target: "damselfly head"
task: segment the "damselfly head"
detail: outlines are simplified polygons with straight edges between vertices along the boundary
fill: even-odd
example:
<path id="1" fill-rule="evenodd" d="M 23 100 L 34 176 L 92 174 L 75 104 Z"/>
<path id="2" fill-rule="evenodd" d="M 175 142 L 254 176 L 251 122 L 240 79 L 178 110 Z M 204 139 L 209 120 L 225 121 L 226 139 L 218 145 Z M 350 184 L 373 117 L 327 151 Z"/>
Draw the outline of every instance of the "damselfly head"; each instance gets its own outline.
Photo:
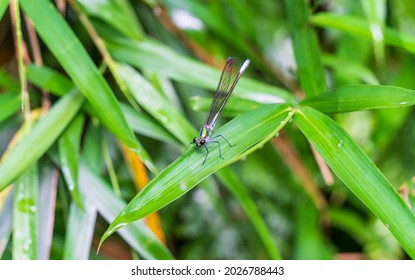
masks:
<path id="1" fill-rule="evenodd" d="M 193 139 L 193 143 L 197 144 L 195 145 L 199 147 L 200 147 L 206 144 L 206 139 L 204 138 L 196 138 L 196 137 Z"/>

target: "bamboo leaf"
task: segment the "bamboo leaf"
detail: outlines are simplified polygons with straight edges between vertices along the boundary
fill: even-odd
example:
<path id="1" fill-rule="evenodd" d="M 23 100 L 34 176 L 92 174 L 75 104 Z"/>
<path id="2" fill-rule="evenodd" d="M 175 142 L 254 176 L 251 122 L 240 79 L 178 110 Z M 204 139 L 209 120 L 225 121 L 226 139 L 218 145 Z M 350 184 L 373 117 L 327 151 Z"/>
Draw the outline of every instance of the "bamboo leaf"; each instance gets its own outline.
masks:
<path id="1" fill-rule="evenodd" d="M 88 166 L 81 161 L 79 177 L 79 182 L 82 193 L 95 205 L 100 214 L 108 221 L 112 221 L 125 205 L 125 202 L 115 196 L 110 187 L 105 181 L 90 170 Z M 142 255 L 145 259 L 174 259 L 169 251 L 154 235 L 143 222 L 138 221 L 128 225 L 123 229 L 119 231 L 119 233 L 129 245 Z"/>
<path id="2" fill-rule="evenodd" d="M 79 110 L 84 100 L 82 94 L 78 91 L 72 91 L 59 100 L 51 109 L 31 130 L 16 146 L 10 153 L 8 157 L 1 162 L 0 167 L 0 191 L 2 190 L 12 182 L 27 168 L 41 157 L 50 147 Z"/>
<path id="3" fill-rule="evenodd" d="M 220 76 L 220 70 L 205 65 L 182 55 L 174 51 L 161 43 L 151 40 L 147 40 L 142 42 L 137 42 L 129 39 L 109 38 L 107 46 L 112 55 L 120 61 L 130 64 L 135 67 L 151 70 L 158 74 L 164 75 L 174 80 L 193 85 L 204 89 L 215 90 Z M 254 95 L 262 96 L 262 100 L 268 103 L 280 103 L 285 102 L 289 104 L 296 104 L 295 98 L 288 92 L 280 88 L 252 80 L 245 77 L 238 84 L 234 92 L 242 97 L 246 96 L 249 100 L 249 96 Z"/>
<path id="4" fill-rule="evenodd" d="M 265 249 L 269 255 L 271 259 L 281 259 L 281 256 L 277 247 L 273 240 L 272 236 L 260 214 L 252 199 L 236 175 L 226 168 L 222 168 L 224 169 L 219 170 L 217 174 L 221 180 L 233 194 L 239 202 L 242 207 L 249 218 L 254 227 L 262 241 Z"/>
<path id="5" fill-rule="evenodd" d="M 319 13 L 311 17 L 311 22 L 317 26 L 325 28 L 333 28 L 350 34 L 356 36 L 358 36 L 373 40 L 373 35 L 369 23 L 365 22 L 365 21 L 351 16 L 335 14 L 325 13 Z M 394 46 L 399 47 L 411 53 L 415 53 L 415 36 L 404 33 L 392 28 L 388 27 L 384 27 L 381 31 L 384 37 L 384 43 Z"/>
<path id="6" fill-rule="evenodd" d="M 415 217 L 405 203 L 391 184 L 362 150 L 344 130 L 331 119 L 323 114 L 309 107 L 303 107 L 297 111 L 294 120 L 297 125 L 333 171 L 356 196 L 381 220 L 394 236 L 409 255 L 413 258 L 415 257 L 415 240 L 412 235 L 415 231 Z"/>
<path id="7" fill-rule="evenodd" d="M 384 63 L 385 55 L 383 36 L 382 29 L 384 26 L 386 18 L 386 0 L 369 0 L 362 2 L 363 10 L 369 23 L 372 35 L 373 41 L 373 45 L 375 57 L 378 63 L 378 64 L 382 65 Z"/>
<path id="8" fill-rule="evenodd" d="M 372 109 L 393 108 L 406 107 L 415 104 L 415 91 L 403 88 L 392 86 L 364 85 L 353 85 L 349 86 L 344 86 L 336 88 L 328 92 L 316 97 L 304 99 L 300 104 L 303 106 L 309 106 L 327 114 L 336 113 L 340 113 Z"/>
<path id="9" fill-rule="evenodd" d="M 150 117 L 142 112 L 135 111 L 132 107 L 124 103 L 120 102 L 120 106 L 129 126 L 131 127 L 133 131 L 141 135 L 142 135 L 169 143 L 174 143 L 178 144 L 177 139 L 172 136 L 168 131 Z M 73 83 L 61 74 L 50 68 L 43 66 L 38 66 L 30 65 L 27 69 L 27 76 L 30 81 L 40 87 L 45 89 L 55 95 L 61 96 L 66 92 L 74 87 Z M 94 112 L 89 103 L 85 102 L 83 109 L 93 116 Z"/>
<path id="10" fill-rule="evenodd" d="M 190 148 L 188 152 L 179 158 L 165 169 L 144 188 L 123 210 L 119 215 L 111 224 L 101 239 L 101 244 L 106 238 L 126 224 L 142 218 L 167 205 L 187 192 L 208 176 L 222 167 L 228 165 L 243 156 L 248 152 L 253 152 L 256 144 L 272 137 L 291 119 L 292 113 L 290 108 L 286 105 L 279 104 L 265 105 L 255 110 L 239 116 L 217 130 L 216 135 L 222 135 L 231 143 L 236 145 L 232 147 L 225 147 L 222 142 L 221 153 L 223 160 L 219 156 L 219 150 L 217 145 L 209 145 L 209 157 L 204 165 L 202 164 L 206 154 L 204 149 Z"/>
<path id="11" fill-rule="evenodd" d="M 0 68 L 0 87 L 6 90 L 10 91 L 14 91 L 18 92 L 20 90 L 20 86 L 17 80 L 8 73 L 4 71 L 4 70 Z M 8 2 L 8 0 L 5 1 Z"/>
<path id="12" fill-rule="evenodd" d="M 131 129 L 128 125 L 122 113 L 119 105 L 111 89 L 98 70 L 78 39 L 67 24 L 52 5 L 48 1 L 42 0 L 22 0 L 21 5 L 26 14 L 30 17 L 36 29 L 48 47 L 74 82 L 77 87 L 85 96 L 91 104 L 96 112 L 97 116 L 108 129 L 118 138 L 138 154 L 147 166 L 154 172 L 156 170 L 149 157 L 135 137 Z"/>
<path id="13" fill-rule="evenodd" d="M 19 176 L 14 185 L 15 189 L 14 194 L 13 225 L 13 259 L 18 260 L 32 260 L 37 259 L 38 235 L 38 216 L 39 207 L 38 194 L 39 190 L 38 181 L 37 164 L 36 163 L 28 167 L 26 171 Z"/>
<path id="14" fill-rule="evenodd" d="M 21 105 L 21 101 L 20 97 L 17 93 L 13 92 L 8 92 L 10 93 L 2 93 L 0 96 L 0 123 L 6 119 L 8 118 L 19 110 Z"/>
<path id="15" fill-rule="evenodd" d="M 28 80 L 36 85 L 49 91 L 60 96 L 63 95 L 74 87 L 74 84 L 67 78 L 61 74 L 54 70 L 45 66 L 37 66 L 32 64 L 27 66 L 26 71 L 27 76 Z"/>
<path id="16" fill-rule="evenodd" d="M 221 115 L 228 116 L 236 116 L 242 113 L 248 112 L 253 110 L 261 106 L 261 103 L 250 100 L 245 99 L 234 96 L 234 97 L 231 96 L 228 101 L 226 106 L 223 110 Z M 204 98 L 199 96 L 195 96 L 190 99 L 190 105 L 189 103 L 191 109 L 197 111 L 208 112 L 209 109 L 212 102 L 212 98 Z"/>
<path id="17" fill-rule="evenodd" d="M 82 0 L 78 0 L 78 1 L 89 15 L 99 18 L 105 21 L 131 38 L 139 39 L 143 38 L 142 29 L 136 16 L 133 12 L 134 8 L 130 4 L 128 1 L 122 0 L 107 0 L 96 2 L 97 1 Z"/>
<path id="18" fill-rule="evenodd" d="M 81 200 L 85 202 L 83 208 L 79 207 L 79 204 L 74 202 L 71 204 L 70 209 L 64 246 L 63 259 L 68 260 L 87 260 L 91 251 L 91 246 L 97 214 L 96 207 L 88 200 L 83 195 Z"/>
<path id="19" fill-rule="evenodd" d="M 341 73 L 343 76 L 347 76 L 347 78 L 353 78 L 364 83 L 377 85 L 381 83 L 379 81 L 373 72 L 369 69 L 361 64 L 348 60 L 340 58 L 336 56 L 325 54 L 322 58 L 322 62 L 327 66 L 334 69 L 337 73 Z"/>
<path id="20" fill-rule="evenodd" d="M 82 160 L 85 165 L 87 165 L 90 170 L 96 174 L 100 174 L 102 172 L 104 164 L 104 158 L 102 150 L 102 145 L 96 145 L 101 142 L 103 137 L 103 133 L 101 127 L 97 126 L 93 123 L 90 123 L 86 129 L 85 138 L 83 145 L 82 154 Z"/>
<path id="21" fill-rule="evenodd" d="M 306 2 L 302 0 L 286 0 L 285 3 L 291 29 L 295 58 L 297 66 L 297 74 L 300 81 L 301 87 L 303 89 L 305 96 L 310 97 L 315 96 L 326 91 L 325 77 L 321 61 L 320 60 L 320 52 L 315 32 L 308 23 L 309 13 L 308 7 Z"/>
<path id="22" fill-rule="evenodd" d="M 130 106 L 126 104 L 121 103 L 121 108 L 125 116 L 128 123 L 135 133 L 142 135 L 165 142 L 170 144 L 173 143 L 180 146 L 181 144 L 175 137 L 162 126 L 152 118 L 142 112 L 138 112 Z"/>
<path id="23" fill-rule="evenodd" d="M 51 259 L 51 249 L 54 232 L 56 197 L 58 185 L 58 171 L 51 161 L 41 159 L 39 166 L 39 234 L 38 259 L 43 260 Z"/>
<path id="24" fill-rule="evenodd" d="M 6 11 L 7 8 L 9 4 L 9 0 L 0 0 L 0 19 L 2 19 L 5 11 Z"/>
<path id="25" fill-rule="evenodd" d="M 71 195 L 77 205 L 82 209 L 84 205 L 82 201 L 78 186 L 78 167 L 79 161 L 78 157 L 80 148 L 80 145 L 84 120 L 83 115 L 78 114 L 68 126 L 62 134 L 58 140 L 59 158 L 62 173 Z"/>
<path id="26" fill-rule="evenodd" d="M 7 198 L 6 196 L 5 200 L 0 209 L 0 225 L 1 223 L 0 232 L 0 258 L 2 257 L 5 250 L 10 237 L 11 236 L 13 219 L 13 215 L 9 214 L 13 212 L 13 206 L 14 190 L 12 189 L 7 193 Z M 2 194 L 6 194 L 5 190 Z"/>
<path id="27" fill-rule="evenodd" d="M 149 113 L 163 125 L 172 134 L 183 143 L 187 143 L 196 133 L 194 128 L 177 108 L 173 106 L 160 94 L 156 88 L 145 79 L 133 68 L 126 64 L 117 64 L 116 70 L 125 83 L 135 100 Z"/>

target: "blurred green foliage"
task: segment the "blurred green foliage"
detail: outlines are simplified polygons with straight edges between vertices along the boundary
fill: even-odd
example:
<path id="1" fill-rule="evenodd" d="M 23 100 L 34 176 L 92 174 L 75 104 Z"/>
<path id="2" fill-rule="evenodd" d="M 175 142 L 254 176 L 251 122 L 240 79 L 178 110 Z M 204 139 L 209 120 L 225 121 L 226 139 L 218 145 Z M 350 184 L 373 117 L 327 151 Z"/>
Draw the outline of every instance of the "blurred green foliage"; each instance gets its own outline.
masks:
<path id="1" fill-rule="evenodd" d="M 335 0 L 309 1 L 300 0 L 272 1 L 235 0 L 225 1 L 162 0 L 150 1 L 105 0 L 101 1 L 70 0 L 62 11 L 45 0 L 20 0 L 24 39 L 32 56 L 35 43 L 27 38 L 35 30 L 41 40 L 40 49 L 44 65 L 28 64 L 26 69 L 32 109 L 46 105 L 43 91 L 50 94 L 51 108 L 35 121 L 33 127 L 13 146 L 12 138 L 27 122 L 20 110 L 19 79 L 7 0 L 0 0 L 0 154 L 0 255 L 2 259 L 280 259 L 336 259 L 353 258 L 376 259 L 406 259 L 415 257 L 413 236 L 415 227 L 414 204 L 415 131 L 414 127 L 415 73 L 415 2 L 410 0 L 357 1 Z M 204 153 L 192 147 L 181 157 L 182 152 L 201 126 L 220 75 L 220 68 L 228 56 L 251 59 L 251 64 L 238 84 L 215 130 L 237 143 L 235 149 L 224 147 L 224 160 L 218 157 L 217 147 L 211 146 L 208 164 L 202 165 Z M 120 145 L 126 145 L 143 161 L 152 180 L 139 195 Z M 141 218 L 158 209 L 166 244 L 161 243 Z M 119 228 L 118 233 L 105 240 L 98 255 L 96 249 L 102 236 L 108 237 Z M 23 17 L 31 18 L 34 28 L 24 24 Z"/>

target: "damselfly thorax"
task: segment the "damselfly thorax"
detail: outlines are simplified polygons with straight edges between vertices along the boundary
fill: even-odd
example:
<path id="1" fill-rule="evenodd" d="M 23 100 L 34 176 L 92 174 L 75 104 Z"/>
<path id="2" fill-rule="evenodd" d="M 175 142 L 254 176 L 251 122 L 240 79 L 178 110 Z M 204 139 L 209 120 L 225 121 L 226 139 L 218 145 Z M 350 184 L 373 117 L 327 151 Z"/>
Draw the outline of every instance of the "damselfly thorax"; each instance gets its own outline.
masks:
<path id="1" fill-rule="evenodd" d="M 200 147 L 206 144 L 206 142 L 209 142 L 210 138 L 209 139 L 211 132 L 212 134 L 212 128 L 205 126 L 204 126 L 200 129 L 199 134 L 199 138 L 194 137 L 193 142 L 194 144 L 195 142 L 196 146 Z"/>

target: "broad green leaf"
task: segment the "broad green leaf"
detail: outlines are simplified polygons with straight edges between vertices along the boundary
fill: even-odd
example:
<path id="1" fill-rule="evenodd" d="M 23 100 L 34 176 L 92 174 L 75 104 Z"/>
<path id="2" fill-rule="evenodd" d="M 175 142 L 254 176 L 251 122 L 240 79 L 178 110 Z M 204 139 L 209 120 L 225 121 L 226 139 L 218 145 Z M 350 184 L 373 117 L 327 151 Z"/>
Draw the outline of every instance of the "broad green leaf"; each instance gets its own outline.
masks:
<path id="1" fill-rule="evenodd" d="M 281 256 L 271 234 L 266 225 L 252 199 L 242 184 L 237 176 L 227 168 L 223 168 L 216 173 L 223 183 L 224 182 L 227 187 L 234 195 L 249 218 L 254 227 L 263 243 L 264 248 L 267 252 L 271 259 L 281 259 Z"/>
<path id="2" fill-rule="evenodd" d="M 38 224 L 39 206 L 38 195 L 39 189 L 38 182 L 37 163 L 34 163 L 25 170 L 17 179 L 14 185 L 14 198 L 13 221 L 13 259 L 18 260 L 32 260 L 37 259 L 38 235 Z"/>
<path id="3" fill-rule="evenodd" d="M 344 86 L 333 89 L 333 90 L 316 97 L 304 99 L 300 104 L 304 106 L 310 106 L 324 113 L 330 114 L 333 113 L 340 113 L 372 109 L 393 108 L 409 106 L 415 104 L 415 91 L 398 87 L 390 86 L 366 85 L 352 85 L 350 86 Z"/>
<path id="4" fill-rule="evenodd" d="M 320 57 L 321 56 L 315 32 L 309 24 L 308 26 L 309 13 L 307 3 L 302 0 L 286 0 L 285 2 L 287 14 L 291 29 L 293 44 L 295 59 L 297 67 L 297 73 L 302 89 L 306 97 L 312 97 L 326 91 L 325 77 Z"/>
<path id="5" fill-rule="evenodd" d="M 4 93 L 0 94 L 0 123 L 15 113 L 18 112 L 21 106 L 21 100 L 19 94 L 18 94 L 14 92 L 10 92 L 8 93 Z"/>
<path id="6" fill-rule="evenodd" d="M 253 111 L 244 114 L 237 117 L 219 129 L 214 135 L 221 135 L 235 146 L 228 147 L 225 141 L 221 141 L 221 154 L 223 158 L 219 157 L 219 147 L 213 143 L 208 147 L 209 151 L 207 161 L 203 164 L 207 152 L 204 148 L 190 147 L 186 153 L 180 157 L 165 169 L 156 177 L 124 208 L 119 216 L 114 220 L 101 239 L 101 244 L 109 236 L 123 226 L 134 221 L 142 218 L 167 205 L 187 192 L 208 176 L 222 167 L 226 166 L 253 151 L 276 134 L 292 117 L 292 113 L 291 108 L 286 105 L 279 104 L 265 105 Z"/>
<path id="7" fill-rule="evenodd" d="M 395 237 L 408 254 L 413 258 L 415 257 L 415 239 L 413 238 L 415 230 L 415 217 L 405 203 L 391 184 L 362 150 L 344 130 L 335 122 L 325 115 L 309 107 L 301 107 L 295 115 L 294 120 L 297 125 L 318 152 L 333 171 L 348 188 L 379 218 Z"/>
<path id="8" fill-rule="evenodd" d="M 29 134 L 25 135 L 9 154 L 7 158 L 2 161 L 0 165 L 0 191 L 2 190 L 15 180 L 18 176 L 32 164 L 38 160 L 50 147 L 55 141 L 68 124 L 79 110 L 83 103 L 84 99 L 82 95 L 79 91 L 72 91 L 59 100 L 44 117 L 42 117 L 39 121 L 31 130 Z"/>
<path id="9" fill-rule="evenodd" d="M 20 3 L 27 16 L 31 19 L 37 31 L 45 43 L 65 70 L 77 87 L 85 96 L 93 107 L 96 112 L 97 116 L 108 129 L 118 138 L 139 155 L 148 168 L 154 172 L 156 170 L 150 158 L 135 137 L 131 129 L 128 125 L 121 111 L 119 104 L 114 95 L 111 89 L 98 70 L 80 42 L 68 25 L 52 5 L 47 0 L 22 0 Z"/>
<path id="10" fill-rule="evenodd" d="M 353 17 L 345 15 L 334 14 L 326 13 L 320 13 L 315 15 L 310 18 L 311 22 L 317 26 L 325 28 L 333 28 L 350 34 L 356 36 L 358 36 L 373 40 L 372 33 L 369 23 L 363 20 Z M 415 36 L 403 33 L 395 29 L 388 27 L 384 27 L 381 31 L 384 37 L 384 43 L 394 46 L 399 47 L 411 53 L 415 53 Z"/>
<path id="11" fill-rule="evenodd" d="M 59 156 L 59 160 L 62 173 L 70 193 L 75 202 L 81 209 L 85 206 L 82 201 L 78 186 L 78 170 L 79 158 L 78 158 L 80 147 L 83 128 L 84 122 L 84 118 L 82 114 L 78 114 L 63 132 L 58 141 Z"/>
<path id="12" fill-rule="evenodd" d="M 121 210 L 125 207 L 126 203 L 114 195 L 109 184 L 96 174 L 85 164 L 81 161 L 79 173 L 79 182 L 82 193 L 85 195 L 90 203 L 94 204 L 100 214 L 108 221 L 112 221 Z M 167 247 L 164 246 L 155 236 L 141 220 L 128 225 L 123 229 L 118 232 L 126 242 L 146 259 L 174 259 Z"/>
<path id="13" fill-rule="evenodd" d="M 214 69 L 174 51 L 170 48 L 158 42 L 149 39 L 142 42 L 137 42 L 127 39 L 121 39 L 109 38 L 107 46 L 112 55 L 118 60 L 132 65 L 138 68 L 153 70 L 155 73 L 164 75 L 174 80 L 193 85 L 204 89 L 215 90 L 220 77 L 220 69 Z M 288 92 L 280 88 L 252 80 L 247 78 L 247 73 L 245 73 L 244 78 L 240 80 L 234 94 L 248 98 L 252 95 L 261 96 L 264 102 L 275 103 L 287 102 L 289 104 L 296 104 L 295 98 Z"/>

